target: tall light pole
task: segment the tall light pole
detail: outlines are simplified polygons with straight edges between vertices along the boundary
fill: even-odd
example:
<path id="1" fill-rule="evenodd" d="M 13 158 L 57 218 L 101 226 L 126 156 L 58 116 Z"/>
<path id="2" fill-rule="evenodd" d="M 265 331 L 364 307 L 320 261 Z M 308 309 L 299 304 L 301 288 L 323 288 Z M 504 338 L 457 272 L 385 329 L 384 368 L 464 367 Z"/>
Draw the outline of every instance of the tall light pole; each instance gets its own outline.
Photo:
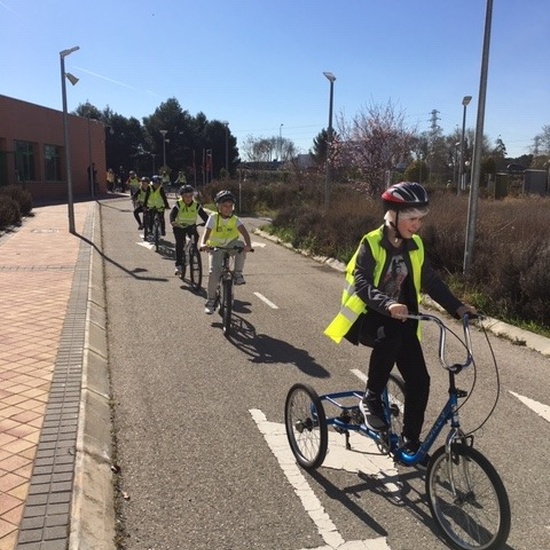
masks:
<path id="1" fill-rule="evenodd" d="M 229 175 L 229 137 L 228 122 L 224 122 L 225 130 L 225 169 Z"/>
<path id="2" fill-rule="evenodd" d="M 279 127 L 279 162 L 282 162 L 282 152 L 283 148 L 282 141 L 282 131 L 283 123 L 281 123 Z"/>
<path id="3" fill-rule="evenodd" d="M 166 134 L 169 132 L 166 130 L 160 130 L 161 135 L 162 133 L 163 143 L 163 169 L 166 169 Z"/>
<path id="4" fill-rule="evenodd" d="M 466 188 L 465 183 L 463 180 L 464 174 L 464 149 L 465 137 L 466 115 L 467 108 L 473 96 L 464 96 L 462 101 L 463 109 L 462 128 L 460 144 L 460 150 L 459 163 L 458 174 L 457 195 L 460 195 L 460 192 Z"/>
<path id="5" fill-rule="evenodd" d="M 63 116 L 64 140 L 65 153 L 66 161 L 67 183 L 68 218 L 69 222 L 69 232 L 75 235 L 76 231 L 75 226 L 74 207 L 72 181 L 71 164 L 70 145 L 68 125 L 67 104 L 66 77 L 74 87 L 79 80 L 71 74 L 65 72 L 65 57 L 78 50 L 80 46 L 77 46 L 60 52 L 60 64 L 61 72 L 62 94 Z"/>
<path id="6" fill-rule="evenodd" d="M 333 136 L 332 120 L 333 114 L 333 104 L 334 84 L 336 77 L 330 72 L 323 72 L 324 76 L 329 80 L 330 84 L 329 113 L 327 142 L 326 147 L 326 160 L 325 183 L 325 208 L 328 209 L 329 203 L 331 178 L 330 161 L 330 155 Z"/>
<path id="7" fill-rule="evenodd" d="M 473 250 L 475 235 L 481 167 L 481 161 L 486 95 L 492 18 L 493 4 L 493 0 L 487 0 L 482 59 L 481 69 L 476 128 L 475 134 L 474 147 L 472 170 L 472 179 L 470 187 L 465 248 L 463 267 L 463 272 L 465 276 L 469 275 L 473 257 Z"/>

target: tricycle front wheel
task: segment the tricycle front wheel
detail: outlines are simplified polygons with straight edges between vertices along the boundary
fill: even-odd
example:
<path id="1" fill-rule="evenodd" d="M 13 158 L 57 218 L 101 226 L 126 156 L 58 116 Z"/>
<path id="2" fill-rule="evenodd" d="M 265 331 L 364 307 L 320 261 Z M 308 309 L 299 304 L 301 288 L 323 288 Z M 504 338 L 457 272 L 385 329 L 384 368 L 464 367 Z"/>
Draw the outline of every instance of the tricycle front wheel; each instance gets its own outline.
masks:
<path id="1" fill-rule="evenodd" d="M 306 469 L 317 469 L 322 463 L 326 455 L 328 443 L 328 432 L 325 412 L 320 398 L 313 388 L 307 384 L 297 383 L 290 388 L 285 403 L 285 422 L 287 437 L 292 451 L 299 465 Z"/>

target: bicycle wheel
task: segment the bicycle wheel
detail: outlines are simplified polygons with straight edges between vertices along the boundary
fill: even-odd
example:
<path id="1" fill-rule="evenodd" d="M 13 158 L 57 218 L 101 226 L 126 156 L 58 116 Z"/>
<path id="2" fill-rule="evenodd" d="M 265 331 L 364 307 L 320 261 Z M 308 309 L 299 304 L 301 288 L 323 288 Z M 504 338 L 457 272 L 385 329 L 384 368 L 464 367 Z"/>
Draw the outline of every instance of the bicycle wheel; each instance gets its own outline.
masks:
<path id="1" fill-rule="evenodd" d="M 229 334 L 231 327 L 232 304 L 233 300 L 233 283 L 232 278 L 228 277 L 222 281 L 222 305 L 221 309 L 222 319 L 223 332 L 227 335 Z"/>
<path id="2" fill-rule="evenodd" d="M 291 387 L 287 395 L 285 405 L 285 424 L 287 436 L 291 449 L 299 465 L 306 469 L 317 469 L 322 463 L 326 455 L 328 443 L 328 432 L 325 412 L 321 400 L 313 388 L 307 384 L 297 383 Z"/>
<path id="3" fill-rule="evenodd" d="M 391 427 L 391 432 L 398 435 L 401 435 L 403 431 L 404 407 L 405 399 L 405 386 L 403 381 L 398 377 L 392 374 L 391 373 L 386 387 L 389 411 L 389 419 Z"/>
<path id="4" fill-rule="evenodd" d="M 428 466 L 426 474 L 426 490 L 432 515 L 442 531 L 445 538 L 452 548 L 459 550 L 489 550 L 501 548 L 507 539 L 510 531 L 511 515 L 509 501 L 504 485 L 492 464 L 478 450 L 463 444 L 455 443 L 451 447 L 450 461 L 444 447 L 439 448 L 434 454 Z"/>
<path id="5" fill-rule="evenodd" d="M 195 245 L 191 245 L 189 249 L 189 253 L 188 258 L 189 260 L 190 278 L 193 289 L 198 290 L 201 288 L 202 282 L 202 262 L 199 250 Z"/>

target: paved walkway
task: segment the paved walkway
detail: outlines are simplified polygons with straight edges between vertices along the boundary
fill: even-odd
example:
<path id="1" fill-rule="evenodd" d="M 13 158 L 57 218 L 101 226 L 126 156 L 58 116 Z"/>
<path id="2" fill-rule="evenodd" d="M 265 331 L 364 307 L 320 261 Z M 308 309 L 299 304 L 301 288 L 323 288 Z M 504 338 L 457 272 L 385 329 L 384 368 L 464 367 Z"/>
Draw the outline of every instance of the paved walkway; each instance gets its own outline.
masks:
<path id="1" fill-rule="evenodd" d="M 110 438 L 109 433 L 108 390 L 105 386 L 106 345 L 104 335 L 104 310 L 99 252 L 92 244 L 99 210 L 95 202 L 75 203 L 76 236 L 68 233 L 68 205 L 37 207 L 21 227 L 0 237 L 0 550 L 48 550 L 72 548 L 113 548 L 112 490 L 109 479 Z M 97 476 L 93 491 L 100 491 L 99 495 L 88 495 L 84 477 L 91 474 Z M 89 369 L 92 364 L 98 377 L 105 379 L 90 383 Z M 99 421 L 107 425 L 99 434 L 94 427 Z M 88 538 L 87 530 L 94 530 L 102 523 L 99 532 Z M 89 539 L 91 544 L 78 544 Z M 96 456 L 90 463 L 89 454 Z M 97 500 L 91 508 L 88 503 Z"/>

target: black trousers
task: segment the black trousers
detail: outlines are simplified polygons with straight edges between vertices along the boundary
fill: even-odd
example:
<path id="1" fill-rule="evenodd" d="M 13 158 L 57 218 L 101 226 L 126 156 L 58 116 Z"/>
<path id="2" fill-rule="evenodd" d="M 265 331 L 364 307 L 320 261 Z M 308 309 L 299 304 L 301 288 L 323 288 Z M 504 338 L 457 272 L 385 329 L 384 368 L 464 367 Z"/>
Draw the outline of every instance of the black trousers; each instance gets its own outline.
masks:
<path id="1" fill-rule="evenodd" d="M 367 389 L 378 394 L 382 393 L 387 383 L 391 371 L 396 364 L 405 384 L 405 403 L 403 435 L 410 439 L 415 440 L 419 439 L 423 423 L 429 395 L 430 380 L 421 346 L 416 333 L 418 321 L 410 320 L 403 322 L 392 319 L 383 320 L 383 330 L 379 333 L 379 337 L 373 347 L 369 364 Z"/>
<path id="2" fill-rule="evenodd" d="M 141 220 L 139 214 L 143 212 L 143 205 L 139 204 L 138 204 L 134 210 L 133 213 L 134 217 L 139 225 L 144 225 Z"/>
<path id="3" fill-rule="evenodd" d="M 175 241 L 175 257 L 176 255 L 175 264 L 177 266 L 183 266 L 185 262 L 185 258 L 184 251 L 186 240 L 186 235 L 190 239 L 194 239 L 196 243 L 198 240 L 198 233 L 195 225 L 191 225 L 186 227 L 181 227 L 173 226 L 173 229 Z"/>

